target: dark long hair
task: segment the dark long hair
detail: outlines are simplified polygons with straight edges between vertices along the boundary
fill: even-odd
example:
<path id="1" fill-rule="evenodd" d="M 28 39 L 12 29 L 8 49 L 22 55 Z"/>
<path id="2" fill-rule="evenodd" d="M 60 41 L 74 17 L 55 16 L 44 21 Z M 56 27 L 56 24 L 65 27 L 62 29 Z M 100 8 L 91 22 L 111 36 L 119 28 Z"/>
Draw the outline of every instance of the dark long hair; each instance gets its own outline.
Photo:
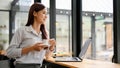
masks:
<path id="1" fill-rule="evenodd" d="M 34 21 L 34 17 L 33 12 L 35 11 L 36 12 L 40 11 L 46 7 L 42 4 L 37 2 L 33 4 L 30 8 L 28 16 L 28 20 L 26 26 L 28 26 L 33 25 Z M 42 39 L 47 39 L 47 34 L 45 29 L 45 25 L 43 24 L 41 24 L 40 30 L 42 33 Z"/>

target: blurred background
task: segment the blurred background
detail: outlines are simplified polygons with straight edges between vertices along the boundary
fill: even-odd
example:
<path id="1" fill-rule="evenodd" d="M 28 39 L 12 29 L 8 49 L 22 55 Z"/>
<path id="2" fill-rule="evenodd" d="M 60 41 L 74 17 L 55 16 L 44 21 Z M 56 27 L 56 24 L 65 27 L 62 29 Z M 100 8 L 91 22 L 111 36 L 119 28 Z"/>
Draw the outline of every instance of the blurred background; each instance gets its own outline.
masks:
<path id="1" fill-rule="evenodd" d="M 85 56 L 85 58 L 89 59 L 93 59 L 107 61 L 111 61 L 111 59 L 113 55 L 113 0 L 82 0 L 82 46 L 86 40 L 90 37 L 94 37 L 94 41 L 92 41 L 89 47 Z M 25 25 L 27 21 L 29 8 L 30 8 L 31 4 L 32 4 L 37 0 L 0 0 L 0 50 L 6 50 L 13 35 L 17 28 L 18 28 Z M 61 54 L 57 56 L 72 56 L 72 14 L 71 16 L 72 11 L 71 7 L 72 5 L 71 0 L 56 0 L 56 5 L 55 3 L 56 9 L 56 14 L 55 12 L 56 18 L 55 27 L 56 33 L 55 38 L 56 36 L 56 42 L 57 42 L 55 54 Z M 42 3 L 46 6 L 48 14 L 47 12 L 47 14 L 48 18 L 46 22 L 47 28 L 50 32 L 50 1 L 52 0 L 41 0 L 41 4 Z"/>

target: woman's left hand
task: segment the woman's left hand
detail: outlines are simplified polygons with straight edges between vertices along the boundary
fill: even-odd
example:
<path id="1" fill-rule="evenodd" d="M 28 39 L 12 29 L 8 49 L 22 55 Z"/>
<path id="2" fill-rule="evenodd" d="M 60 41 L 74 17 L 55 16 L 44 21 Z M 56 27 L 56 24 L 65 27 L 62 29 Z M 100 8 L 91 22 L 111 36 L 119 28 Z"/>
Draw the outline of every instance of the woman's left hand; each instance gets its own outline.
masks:
<path id="1" fill-rule="evenodd" d="M 50 51 L 53 51 L 55 49 L 56 43 L 55 39 L 49 39 L 50 49 L 49 47 Z"/>

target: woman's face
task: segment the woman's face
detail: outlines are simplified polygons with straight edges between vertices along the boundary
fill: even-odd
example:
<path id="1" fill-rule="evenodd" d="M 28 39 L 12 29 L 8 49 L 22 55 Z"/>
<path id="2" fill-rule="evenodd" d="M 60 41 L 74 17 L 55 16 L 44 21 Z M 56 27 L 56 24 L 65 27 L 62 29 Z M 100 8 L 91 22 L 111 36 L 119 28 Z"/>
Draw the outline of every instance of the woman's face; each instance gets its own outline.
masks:
<path id="1" fill-rule="evenodd" d="M 34 19 L 36 22 L 40 24 L 44 24 L 45 20 L 46 22 L 47 14 L 46 16 L 47 12 L 46 9 L 44 9 L 37 12 L 34 12 Z"/>

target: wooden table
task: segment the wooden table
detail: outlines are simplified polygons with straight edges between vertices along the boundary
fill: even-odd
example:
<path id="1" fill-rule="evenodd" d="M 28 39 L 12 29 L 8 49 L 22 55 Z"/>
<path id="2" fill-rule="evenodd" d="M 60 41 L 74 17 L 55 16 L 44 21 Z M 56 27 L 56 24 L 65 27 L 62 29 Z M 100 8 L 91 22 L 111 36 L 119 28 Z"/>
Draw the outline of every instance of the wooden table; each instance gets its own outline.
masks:
<path id="1" fill-rule="evenodd" d="M 56 62 L 52 60 L 45 60 L 51 63 L 59 65 L 70 68 L 120 68 L 120 64 L 118 64 L 110 62 L 103 61 L 93 60 L 85 59 L 81 62 Z"/>

